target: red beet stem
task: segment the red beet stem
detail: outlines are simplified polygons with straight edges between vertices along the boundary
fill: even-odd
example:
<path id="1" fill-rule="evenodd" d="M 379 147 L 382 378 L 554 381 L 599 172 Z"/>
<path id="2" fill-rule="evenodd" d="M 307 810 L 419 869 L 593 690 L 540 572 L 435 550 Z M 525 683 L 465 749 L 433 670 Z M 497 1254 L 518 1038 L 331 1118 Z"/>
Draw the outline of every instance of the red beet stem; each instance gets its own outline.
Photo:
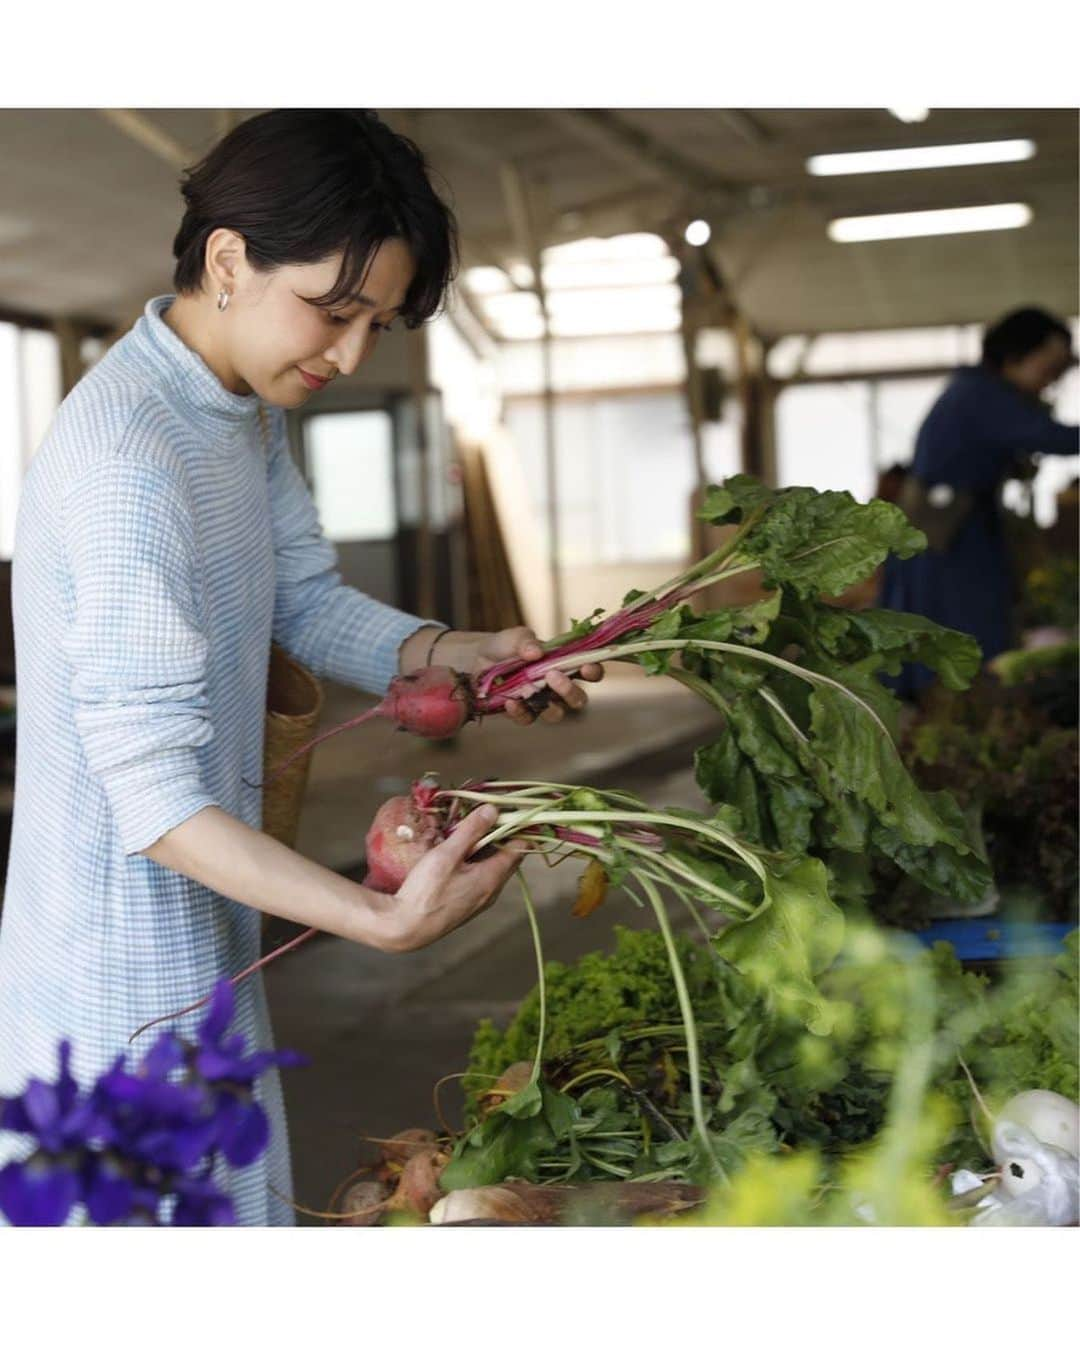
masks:
<path id="1" fill-rule="evenodd" d="M 643 631 L 657 618 L 668 612 L 698 588 L 695 583 L 687 583 L 664 597 L 639 606 L 627 606 L 599 624 L 587 633 L 576 637 L 548 652 L 536 661 L 527 663 L 511 659 L 489 668 L 475 682 L 477 712 L 488 714 L 502 711 L 508 698 L 514 698 L 514 691 L 540 678 L 551 668 L 576 652 L 592 650 L 611 645 L 623 637 Z M 496 689 L 492 687 L 497 680 L 501 681 Z"/>
<path id="2" fill-rule="evenodd" d="M 242 780 L 247 787 L 255 789 L 262 788 L 275 781 L 285 769 L 297 759 L 324 741 L 346 730 L 359 725 L 375 717 L 387 715 L 387 707 L 385 699 L 373 708 L 360 715 L 334 727 L 320 734 L 300 747 L 275 766 L 268 777 L 258 783 L 253 783 L 246 779 Z"/>
<path id="3" fill-rule="evenodd" d="M 292 940 L 263 957 L 229 980 L 233 987 L 273 961 L 300 946 L 319 931 L 315 928 L 309 928 Z M 178 1011 L 162 1015 L 140 1026 L 129 1038 L 129 1045 L 145 1031 L 163 1022 L 177 1019 L 207 1004 L 213 996 L 212 992 L 196 1002 Z"/>

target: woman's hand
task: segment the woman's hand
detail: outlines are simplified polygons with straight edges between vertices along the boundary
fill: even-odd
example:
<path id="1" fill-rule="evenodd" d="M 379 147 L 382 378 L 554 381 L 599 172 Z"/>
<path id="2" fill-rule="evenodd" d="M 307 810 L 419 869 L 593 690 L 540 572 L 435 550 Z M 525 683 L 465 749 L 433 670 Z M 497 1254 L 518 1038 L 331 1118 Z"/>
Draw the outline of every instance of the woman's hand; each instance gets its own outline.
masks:
<path id="1" fill-rule="evenodd" d="M 505 847 L 483 861 L 466 862 L 468 855 L 498 819 L 498 811 L 492 806 L 482 806 L 465 817 L 449 838 L 432 849 L 414 866 L 393 899 L 394 935 L 384 950 L 408 952 L 426 947 L 484 911 L 494 902 L 506 881 L 520 865 L 523 853 Z"/>
<path id="2" fill-rule="evenodd" d="M 207 806 L 174 828 L 141 853 L 155 863 L 186 876 L 219 894 L 264 912 L 388 952 L 412 952 L 435 941 L 489 907 L 523 856 L 512 845 L 479 862 L 463 861 L 497 819 L 497 810 L 489 805 L 470 813 L 446 841 L 436 846 L 414 867 L 395 896 L 377 892 L 304 857 L 215 806 Z"/>
<path id="3" fill-rule="evenodd" d="M 416 667 L 426 664 L 449 667 L 470 675 L 478 675 L 493 665 L 512 659 L 528 662 L 539 660 L 545 653 L 533 629 L 521 626 L 493 632 L 469 632 L 447 630 L 435 636 L 436 645 L 430 663 L 425 659 L 432 644 L 427 635 L 430 630 L 420 630 L 417 640 L 423 638 L 425 645 L 424 656 L 416 660 Z M 523 726 L 531 724 L 537 717 L 523 699 L 545 687 L 551 691 L 553 701 L 538 714 L 543 722 L 556 723 L 562 720 L 567 710 L 580 711 L 587 705 L 588 695 L 576 681 L 596 682 L 603 678 L 603 666 L 588 663 L 572 677 L 565 672 L 552 670 L 533 686 L 524 691 L 523 698 L 508 700 L 505 711 L 512 721 Z M 409 653 L 410 639 L 403 652 L 403 658 Z M 407 669 L 404 658 L 401 667 Z"/>

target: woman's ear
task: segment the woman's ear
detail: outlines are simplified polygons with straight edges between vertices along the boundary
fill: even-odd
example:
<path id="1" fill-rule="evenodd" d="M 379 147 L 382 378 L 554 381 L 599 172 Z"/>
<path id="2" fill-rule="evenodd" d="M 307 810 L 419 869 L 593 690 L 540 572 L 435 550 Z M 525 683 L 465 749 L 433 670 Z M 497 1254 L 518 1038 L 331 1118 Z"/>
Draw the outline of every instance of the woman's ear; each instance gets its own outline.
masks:
<path id="1" fill-rule="evenodd" d="M 222 288 L 232 294 L 246 269 L 246 247 L 243 236 L 232 230 L 222 227 L 213 231 L 207 238 L 204 263 L 206 279 L 211 294 L 216 295 Z"/>

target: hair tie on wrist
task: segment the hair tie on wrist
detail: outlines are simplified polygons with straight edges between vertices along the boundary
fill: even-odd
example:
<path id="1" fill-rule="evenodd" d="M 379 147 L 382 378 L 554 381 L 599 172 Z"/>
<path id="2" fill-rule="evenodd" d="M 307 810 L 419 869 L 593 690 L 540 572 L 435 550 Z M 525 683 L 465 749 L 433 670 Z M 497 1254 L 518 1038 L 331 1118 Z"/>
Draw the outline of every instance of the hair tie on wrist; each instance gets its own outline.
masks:
<path id="1" fill-rule="evenodd" d="M 426 667 L 430 667 L 434 650 L 438 642 L 451 630 L 447 629 L 442 629 L 433 641 L 428 652 L 426 662 Z"/>

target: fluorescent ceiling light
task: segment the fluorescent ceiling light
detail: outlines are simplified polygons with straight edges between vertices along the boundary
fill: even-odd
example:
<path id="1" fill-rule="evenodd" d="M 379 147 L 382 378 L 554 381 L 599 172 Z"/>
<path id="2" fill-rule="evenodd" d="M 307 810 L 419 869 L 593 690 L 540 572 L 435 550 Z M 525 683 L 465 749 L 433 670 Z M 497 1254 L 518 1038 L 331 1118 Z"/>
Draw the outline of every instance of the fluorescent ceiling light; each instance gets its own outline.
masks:
<path id="1" fill-rule="evenodd" d="M 824 154 L 811 157 L 805 163 L 811 175 L 825 176 L 927 169 L 968 165 L 1012 162 L 1030 159 L 1035 154 L 1036 144 L 1026 138 L 1000 141 L 923 146 L 860 152 Z"/>
<path id="2" fill-rule="evenodd" d="M 889 108 L 888 111 L 896 118 L 906 123 L 919 123 L 925 121 L 929 115 L 929 108 L 908 105 Z"/>
<path id="3" fill-rule="evenodd" d="M 1032 218 L 1031 208 L 1024 203 L 1005 203 L 978 207 L 944 209 L 842 218 L 831 221 L 828 226 L 828 237 L 837 242 L 854 242 L 1019 228 L 1028 225 Z"/>

